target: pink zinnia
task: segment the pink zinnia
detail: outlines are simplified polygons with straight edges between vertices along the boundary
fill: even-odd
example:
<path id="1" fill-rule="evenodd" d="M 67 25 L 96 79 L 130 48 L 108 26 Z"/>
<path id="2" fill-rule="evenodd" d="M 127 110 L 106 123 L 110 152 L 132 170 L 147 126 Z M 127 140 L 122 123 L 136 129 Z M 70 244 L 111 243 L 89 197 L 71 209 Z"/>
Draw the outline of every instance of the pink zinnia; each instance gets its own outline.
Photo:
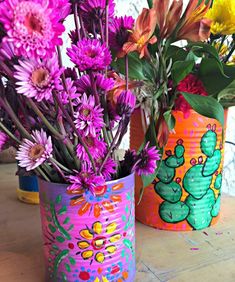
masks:
<path id="1" fill-rule="evenodd" d="M 103 176 L 106 181 L 108 181 L 112 179 L 112 175 L 117 172 L 117 170 L 116 172 L 117 164 L 113 159 L 109 158 L 108 159 L 104 165 L 101 171 L 101 175 Z M 104 157 L 102 158 L 97 158 L 96 161 L 95 159 L 97 168 L 98 170 L 103 162 Z"/>
<path id="2" fill-rule="evenodd" d="M 0 153 L 2 151 L 5 145 L 9 138 L 8 135 L 7 136 L 4 132 L 0 131 Z"/>
<path id="3" fill-rule="evenodd" d="M 75 114 L 75 124 L 81 135 L 85 136 L 89 136 L 90 135 L 94 137 L 96 137 L 96 135 L 100 133 L 100 131 L 104 125 L 103 118 L 103 113 L 102 115 L 103 110 L 100 106 L 96 106 L 95 103 L 95 97 L 91 95 L 88 99 L 86 94 L 84 94 L 79 102 L 79 104 L 77 110 Z"/>
<path id="4" fill-rule="evenodd" d="M 149 149 L 149 141 L 140 153 L 137 158 L 138 160 L 136 165 L 135 166 L 135 170 L 138 175 L 144 175 L 153 174 L 155 171 L 157 167 L 157 163 L 156 162 L 161 159 L 159 152 L 155 147 L 150 147 Z"/>
<path id="5" fill-rule="evenodd" d="M 67 49 L 67 53 L 73 63 L 77 66 L 80 71 L 86 71 L 90 70 L 97 71 L 101 71 L 105 69 L 111 62 L 112 58 L 111 59 L 111 54 L 105 43 L 101 44 L 100 40 L 94 39 L 87 39 L 85 38 L 77 43 L 76 45 L 73 44 L 71 48 Z"/>
<path id="6" fill-rule="evenodd" d="M 104 155 L 104 153 L 106 150 L 106 144 L 103 140 L 99 140 L 97 137 L 89 136 L 89 135 L 82 138 L 84 143 L 86 144 L 93 158 L 96 159 Z M 76 149 L 77 155 L 78 158 L 85 161 L 89 163 L 90 161 L 90 160 L 86 152 L 84 146 L 83 148 L 82 144 L 78 144 Z"/>
<path id="7" fill-rule="evenodd" d="M 110 78 L 106 78 L 103 74 L 98 74 L 100 73 L 96 74 L 94 80 L 95 80 L 96 88 L 98 93 L 101 94 L 104 92 L 106 92 L 112 90 L 114 86 L 114 80 Z M 92 94 L 94 90 L 93 89 L 91 83 L 90 76 L 88 75 L 83 75 L 80 79 L 76 81 L 76 84 L 78 92 L 81 93 Z"/>
<path id="8" fill-rule="evenodd" d="M 68 177 L 68 181 L 72 184 L 66 189 L 71 193 L 72 193 L 76 194 L 78 192 L 84 192 L 87 190 L 88 190 L 93 194 L 95 194 L 95 188 L 99 186 L 103 186 L 105 183 L 104 177 L 95 175 L 94 173 L 89 170 L 82 168 L 82 171 L 80 172 L 75 171 L 76 175 L 74 176 L 72 175 Z"/>
<path id="9" fill-rule="evenodd" d="M 208 96 L 208 94 L 202 82 L 198 78 L 197 76 L 193 74 L 189 74 L 181 81 L 177 87 L 177 92 L 186 92 L 192 94 L 194 94 L 204 96 Z M 178 111 L 182 111 L 184 114 L 184 118 L 188 118 L 190 114 L 190 111 L 191 107 L 189 104 L 181 94 L 180 94 L 176 100 L 175 99 L 175 104 L 174 109 Z"/>
<path id="10" fill-rule="evenodd" d="M 51 137 L 47 137 L 47 135 L 42 129 L 41 131 L 36 130 L 32 132 L 32 134 L 33 141 L 26 139 L 24 139 L 22 145 L 20 145 L 18 150 L 17 153 L 16 158 L 19 162 L 19 166 L 21 167 L 25 167 L 27 172 L 28 171 L 33 170 L 42 164 L 48 159 L 53 156 L 52 155 L 52 150 L 53 152 Z"/>
<path id="11" fill-rule="evenodd" d="M 14 46 L 16 55 L 30 58 L 34 57 L 38 57 L 42 58 L 49 57 L 55 52 L 55 46 L 62 45 L 62 39 L 59 38 L 65 29 L 60 21 L 62 20 L 61 16 L 61 7 L 57 6 L 57 1 L 52 1 L 36 0 L 32 1 L 20 0 L 5 0 L 0 7 L 0 20 L 3 24 L 7 34 L 4 40 L 11 42 Z"/>
<path id="12" fill-rule="evenodd" d="M 52 97 L 52 90 L 61 90 L 61 84 L 60 77 L 63 71 L 58 65 L 58 60 L 55 54 L 52 58 L 44 61 L 38 61 L 34 60 L 26 61 L 19 61 L 19 65 L 15 65 L 16 72 L 14 76 L 17 80 L 16 85 L 17 92 L 30 98 L 35 98 L 39 102 L 43 100 L 43 99 L 48 100 Z"/>

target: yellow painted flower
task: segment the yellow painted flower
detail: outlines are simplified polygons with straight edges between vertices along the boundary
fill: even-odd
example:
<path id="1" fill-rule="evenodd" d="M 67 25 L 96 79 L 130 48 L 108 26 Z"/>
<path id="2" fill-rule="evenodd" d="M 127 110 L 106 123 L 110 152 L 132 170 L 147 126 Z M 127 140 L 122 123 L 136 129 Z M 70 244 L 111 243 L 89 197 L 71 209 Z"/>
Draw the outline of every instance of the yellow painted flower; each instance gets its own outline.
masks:
<path id="1" fill-rule="evenodd" d="M 207 18 L 212 20 L 213 21 L 211 25 L 211 32 L 214 34 L 230 35 L 235 33 L 235 4 L 234 0 L 214 0 L 212 8 L 207 12 L 206 17 Z"/>
<path id="2" fill-rule="evenodd" d="M 96 282 L 109 282 L 109 281 L 106 277 L 102 276 L 102 279 L 99 279 L 98 277 L 93 281 Z"/>
<path id="3" fill-rule="evenodd" d="M 99 263 L 103 263 L 106 256 L 110 256 L 115 254 L 117 250 L 117 243 L 121 238 L 121 234 L 116 232 L 117 228 L 117 223 L 113 222 L 108 225 L 104 227 L 101 222 L 97 221 L 92 225 L 92 228 L 87 228 L 80 231 L 80 237 L 77 243 L 78 247 L 81 251 L 79 253 L 84 260 L 90 260 L 95 259 Z M 105 282 L 108 280 L 103 280 Z"/>

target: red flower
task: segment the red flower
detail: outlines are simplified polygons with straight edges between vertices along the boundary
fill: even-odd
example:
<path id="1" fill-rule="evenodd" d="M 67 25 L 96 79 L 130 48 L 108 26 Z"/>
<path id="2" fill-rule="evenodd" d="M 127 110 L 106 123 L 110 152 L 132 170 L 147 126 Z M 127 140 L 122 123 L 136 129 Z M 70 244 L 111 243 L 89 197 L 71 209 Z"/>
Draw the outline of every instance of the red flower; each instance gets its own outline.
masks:
<path id="1" fill-rule="evenodd" d="M 205 89 L 203 84 L 198 78 L 198 77 L 192 74 L 190 74 L 184 78 L 179 84 L 177 87 L 177 91 L 180 92 L 187 92 L 187 93 L 199 95 L 204 96 L 208 96 L 208 94 Z M 180 111 L 182 111 L 184 114 L 184 118 L 188 118 L 190 114 L 190 111 L 191 107 L 189 104 L 181 94 L 180 94 L 176 100 L 175 103 L 175 110 Z"/>

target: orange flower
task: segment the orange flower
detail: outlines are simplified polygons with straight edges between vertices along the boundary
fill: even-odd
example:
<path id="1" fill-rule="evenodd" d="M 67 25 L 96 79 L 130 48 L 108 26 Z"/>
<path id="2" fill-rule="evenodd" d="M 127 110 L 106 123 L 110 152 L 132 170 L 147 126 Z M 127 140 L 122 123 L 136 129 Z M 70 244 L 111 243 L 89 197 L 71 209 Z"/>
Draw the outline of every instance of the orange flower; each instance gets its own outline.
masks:
<path id="1" fill-rule="evenodd" d="M 206 0 L 202 0 L 202 1 L 198 6 L 198 0 L 190 0 L 185 12 L 183 22 L 178 32 L 177 37 L 179 39 L 184 39 L 194 41 L 205 41 L 210 35 L 210 27 L 212 22 L 210 19 L 206 19 L 205 16 L 210 7 L 212 0 L 210 0 L 206 5 Z"/>
<path id="2" fill-rule="evenodd" d="M 158 145 L 160 148 L 164 147 L 167 143 L 168 142 L 169 134 L 170 132 L 166 121 L 164 117 L 164 111 L 163 109 L 160 113 L 159 117 L 157 121 L 156 127 L 157 141 Z"/>
<path id="3" fill-rule="evenodd" d="M 148 44 L 154 44 L 157 40 L 156 36 L 153 36 L 154 31 L 156 27 L 157 20 L 156 15 L 156 13 L 154 9 L 148 9 L 144 8 L 142 12 L 137 19 L 135 26 L 130 36 L 129 37 L 128 42 L 125 43 L 123 47 L 124 54 L 128 54 L 128 53 L 136 51 L 141 54 L 140 55 L 140 59 L 141 58 L 145 56 L 149 57 L 149 53 L 147 48 Z"/>
<path id="4" fill-rule="evenodd" d="M 117 100 L 117 99 L 122 92 L 123 91 L 126 89 L 126 81 L 120 77 L 117 73 L 113 72 L 110 72 L 108 75 L 109 77 L 114 79 L 115 83 L 113 89 L 108 92 L 108 99 L 111 103 L 112 106 L 115 107 Z M 129 81 L 128 85 L 128 89 L 133 89 L 142 86 L 142 82 L 136 81 Z"/>
<path id="5" fill-rule="evenodd" d="M 167 38 L 172 34 L 176 27 L 179 22 L 182 12 L 183 4 L 183 0 L 173 0 L 170 6 L 170 0 L 154 0 L 153 3 L 153 9 L 155 10 L 157 19 L 157 24 L 159 28 L 159 32 L 160 38 Z"/>

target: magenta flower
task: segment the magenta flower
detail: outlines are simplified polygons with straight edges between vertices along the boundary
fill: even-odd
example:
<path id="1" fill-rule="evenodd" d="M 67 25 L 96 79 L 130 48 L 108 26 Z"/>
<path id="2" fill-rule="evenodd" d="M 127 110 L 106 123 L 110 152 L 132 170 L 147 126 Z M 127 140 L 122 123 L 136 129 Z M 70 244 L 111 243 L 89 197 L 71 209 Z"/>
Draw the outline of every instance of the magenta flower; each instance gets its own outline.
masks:
<path id="1" fill-rule="evenodd" d="M 30 98 L 35 98 L 39 102 L 43 100 L 43 99 L 47 100 L 51 99 L 53 90 L 61 90 L 61 86 L 60 77 L 64 69 L 60 69 L 58 65 L 58 60 L 55 54 L 52 58 L 44 61 L 29 60 L 27 61 L 19 61 L 19 65 L 15 65 L 16 72 L 15 72 L 14 76 L 17 80 L 16 84 L 16 88 L 18 93 Z"/>
<path id="2" fill-rule="evenodd" d="M 119 95 L 117 99 L 117 103 L 116 110 L 118 115 L 120 116 L 125 115 L 130 116 L 131 114 L 134 110 L 136 102 L 136 96 L 129 90 L 127 91 L 122 91 L 120 95 Z"/>
<path id="3" fill-rule="evenodd" d="M 103 176 L 106 181 L 108 181 L 112 179 L 112 176 L 115 172 L 116 173 L 117 164 L 113 159 L 109 158 L 108 158 L 107 162 L 104 165 L 101 171 L 101 175 Z M 96 162 L 97 168 L 99 169 L 101 164 L 103 160 L 104 159 L 97 159 Z"/>
<path id="4" fill-rule="evenodd" d="M 138 158 L 138 160 L 135 166 L 135 170 L 138 175 L 144 175 L 153 174 L 155 171 L 157 167 L 157 163 L 156 162 L 161 159 L 159 152 L 155 147 L 150 147 L 149 149 L 149 141 L 144 148 L 140 153 L 137 158 Z"/>
<path id="5" fill-rule="evenodd" d="M 15 54 L 18 56 L 22 56 L 30 58 L 35 57 L 45 58 L 51 57 L 55 50 L 55 45 L 62 45 L 62 40 L 60 37 L 65 29 L 61 22 L 60 24 L 61 18 L 60 17 L 61 7 L 58 8 L 57 1 L 50 2 L 52 1 L 37 0 L 33 1 L 17 0 L 5 0 L 0 7 L 0 20 L 3 24 L 7 34 L 4 40 L 13 44 L 15 49 Z"/>
<path id="6" fill-rule="evenodd" d="M 77 43 L 77 45 L 72 45 L 71 49 L 67 49 L 67 53 L 73 63 L 77 66 L 80 71 L 88 71 L 86 70 L 100 71 L 104 70 L 111 62 L 111 54 L 105 44 L 101 44 L 99 40 L 95 39 L 87 39 L 85 38 Z"/>
<path id="7" fill-rule="evenodd" d="M 107 78 L 102 74 L 96 74 L 94 79 L 95 81 L 97 91 L 99 94 L 112 90 L 114 86 L 114 80 L 109 78 Z M 79 93 L 85 93 L 88 95 L 92 94 L 94 90 L 93 89 L 91 83 L 90 76 L 88 75 L 83 75 L 76 83 L 77 89 Z"/>
<path id="8" fill-rule="evenodd" d="M 86 28 L 89 32 L 93 32 L 93 26 L 95 27 L 97 32 L 100 32 L 99 25 L 100 20 L 103 25 L 105 22 L 105 12 L 106 0 L 86 0 L 82 2 L 80 6 L 82 11 L 82 17 Z M 114 0 L 110 0 L 109 3 L 109 19 L 113 17 L 115 8 Z"/>
<path id="9" fill-rule="evenodd" d="M 134 19 L 130 16 L 126 16 L 122 17 L 115 17 L 112 21 L 110 25 L 110 30 L 109 39 L 111 48 L 112 48 L 117 52 L 121 52 L 123 46 L 128 40 L 130 33 L 130 32 L 133 28 L 134 24 Z"/>
<path id="10" fill-rule="evenodd" d="M 84 192 L 87 190 L 88 190 L 93 194 L 95 195 L 95 188 L 99 186 L 103 186 L 105 183 L 104 177 L 95 175 L 92 171 L 83 168 L 81 172 L 79 172 L 75 171 L 76 175 L 74 176 L 72 175 L 68 177 L 68 181 L 72 184 L 70 185 L 69 185 L 67 189 L 70 193 L 74 193 L 75 194 L 78 192 Z"/>
<path id="11" fill-rule="evenodd" d="M 66 78 L 66 83 L 67 91 L 64 90 L 63 86 L 60 87 L 63 89 L 61 93 L 60 92 L 60 97 L 63 104 L 68 104 L 69 102 L 69 97 L 73 103 L 74 100 L 76 100 L 80 98 L 80 94 L 78 92 L 77 94 L 77 89 L 73 82 L 71 78 Z M 75 101 L 75 105 L 77 104 L 76 101 Z"/>
<path id="12" fill-rule="evenodd" d="M 95 106 L 95 97 L 91 95 L 88 99 L 86 94 L 83 94 L 82 98 L 80 99 L 79 104 L 77 110 L 75 114 L 75 123 L 76 127 L 79 131 L 82 136 L 90 136 L 96 137 L 99 133 L 101 129 L 104 125 L 102 111 L 104 110 L 99 106 Z"/>
<path id="13" fill-rule="evenodd" d="M 10 60 L 14 57 L 14 47 L 12 43 L 10 42 L 1 42 L 0 47 L 0 59 L 4 61 L 7 60 L 9 61 Z"/>
<path id="14" fill-rule="evenodd" d="M 89 151 L 94 159 L 98 159 L 99 157 L 103 156 L 105 151 L 106 151 L 106 143 L 102 140 L 100 140 L 96 137 L 90 136 L 89 135 L 82 138 L 84 143 L 86 144 L 89 150 Z M 77 157 L 80 159 L 85 161 L 89 163 L 90 161 L 90 160 L 82 144 L 78 144 L 76 149 Z"/>
<path id="15" fill-rule="evenodd" d="M 50 0 L 49 3 L 50 3 L 49 7 L 53 9 L 55 9 L 55 7 L 58 14 L 58 15 L 62 22 L 70 13 L 71 11 L 71 5 L 69 1 L 70 0 Z"/>
<path id="16" fill-rule="evenodd" d="M 6 143 L 9 139 L 8 134 L 7 136 L 4 132 L 0 131 L 0 153 L 2 151 Z"/>
<path id="17" fill-rule="evenodd" d="M 42 129 L 41 131 L 36 130 L 32 132 L 32 134 L 33 141 L 26 139 L 24 139 L 22 145 L 20 145 L 16 155 L 16 160 L 20 161 L 19 162 L 19 166 L 22 167 L 26 168 L 26 172 L 32 170 L 36 168 L 42 164 L 48 159 L 53 156 L 52 155 L 52 150 L 53 152 L 51 137 L 47 137 L 47 135 Z"/>

